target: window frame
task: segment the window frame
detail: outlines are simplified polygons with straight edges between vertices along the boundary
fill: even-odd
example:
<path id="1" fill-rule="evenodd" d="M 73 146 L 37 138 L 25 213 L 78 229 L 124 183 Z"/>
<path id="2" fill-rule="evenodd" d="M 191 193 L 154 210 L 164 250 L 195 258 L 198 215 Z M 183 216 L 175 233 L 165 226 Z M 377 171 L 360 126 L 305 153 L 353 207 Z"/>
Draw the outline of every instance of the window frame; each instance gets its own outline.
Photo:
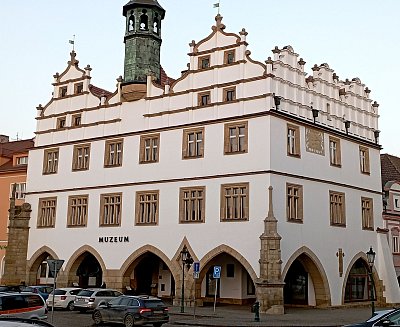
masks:
<path id="1" fill-rule="evenodd" d="M 335 137 L 329 136 L 329 154 L 330 164 L 331 166 L 340 168 L 341 166 L 341 148 L 340 139 Z M 333 153 L 332 147 L 331 145 L 332 143 L 335 144 L 335 153 Z"/>
<path id="2" fill-rule="evenodd" d="M 80 171 L 89 170 L 90 160 L 91 144 L 89 143 L 85 143 L 87 144 L 82 144 L 74 145 L 73 151 L 72 170 L 73 171 Z M 84 165 L 78 165 L 78 154 L 79 149 L 83 150 L 88 149 L 87 160 L 86 166 L 85 163 L 85 156 L 86 155 L 82 154 L 83 160 L 82 158 L 83 164 Z"/>
<path id="3" fill-rule="evenodd" d="M 206 194 L 206 190 L 205 186 L 194 186 L 192 187 L 181 187 L 179 191 L 179 223 L 183 224 L 200 223 L 205 223 L 205 208 Z M 193 192 L 199 192 L 200 190 L 202 193 L 201 199 L 197 194 L 194 198 L 190 196 L 187 199 L 190 208 L 187 210 L 192 211 L 196 211 L 196 217 L 200 218 L 193 220 L 186 220 L 186 212 L 185 208 L 186 208 L 185 202 L 186 198 L 184 196 L 185 192 L 188 192 L 190 194 Z M 192 206 L 191 205 L 192 201 L 196 201 L 196 209 L 192 210 Z M 200 213 L 198 209 L 199 207 L 198 202 L 199 198 L 201 201 Z"/>
<path id="4" fill-rule="evenodd" d="M 156 133 L 158 134 L 153 134 L 141 135 L 140 138 L 139 162 L 141 164 L 146 164 L 155 163 L 159 162 L 160 148 L 160 133 Z M 147 141 L 150 140 L 150 158 L 149 160 L 145 159 L 147 158 L 146 153 L 146 141 Z M 157 140 L 157 144 L 155 148 L 154 144 L 154 140 Z M 154 154 L 154 149 L 156 149 L 156 154 Z"/>
<path id="5" fill-rule="evenodd" d="M 112 227 L 121 226 L 122 214 L 122 192 L 113 193 L 101 194 L 100 197 L 100 213 L 99 226 L 102 227 Z M 119 201 L 109 202 L 109 206 L 113 206 L 113 212 L 115 212 L 115 207 L 119 205 L 119 212 L 117 216 L 118 217 L 112 217 L 113 222 L 105 222 L 105 211 L 106 201 L 105 203 L 106 198 L 117 200 L 119 197 Z"/>
<path id="6" fill-rule="evenodd" d="M 58 117 L 57 120 L 56 125 L 56 129 L 65 129 L 67 127 L 66 124 L 66 116 L 61 116 L 63 117 Z"/>
<path id="7" fill-rule="evenodd" d="M 231 64 L 235 63 L 236 59 L 236 54 L 234 49 L 230 50 L 228 50 L 224 52 L 224 64 L 227 65 L 231 65 Z M 233 56 L 232 61 L 229 60 L 230 57 L 229 56 L 231 53 Z"/>
<path id="8" fill-rule="evenodd" d="M 227 155 L 243 154 L 248 152 L 248 121 L 239 121 L 241 122 L 228 123 L 224 125 L 224 154 Z M 231 136 L 230 130 L 234 128 L 236 129 L 235 135 Z M 241 145 L 240 138 L 243 137 L 243 149 L 240 148 L 240 143 Z M 240 134 L 240 130 L 238 131 L 242 126 L 244 129 L 244 135 Z M 237 143 L 232 144 L 231 141 L 234 137 Z M 231 148 L 236 144 L 236 150 Z"/>
<path id="9" fill-rule="evenodd" d="M 359 146 L 359 154 L 360 168 L 360 172 L 363 174 L 369 175 L 370 173 L 370 161 L 369 150 L 367 147 L 363 146 Z"/>
<path id="10" fill-rule="evenodd" d="M 135 226 L 155 226 L 159 224 L 159 194 L 160 194 L 159 190 L 149 190 L 145 191 L 136 191 L 135 219 Z M 148 209 L 147 207 L 155 204 L 155 210 L 152 211 L 153 215 L 151 221 L 144 222 L 142 218 L 146 218 L 142 214 Z M 150 199 L 148 202 L 147 199 L 141 202 L 141 196 L 156 196 L 156 200 Z M 142 211 L 142 204 L 144 205 L 144 209 Z"/>
<path id="11" fill-rule="evenodd" d="M 226 102 L 234 102 L 236 99 L 236 87 L 230 87 L 228 88 L 224 88 L 223 91 L 223 101 Z M 233 97 L 229 98 L 228 94 L 232 94 L 232 96 Z"/>
<path id="12" fill-rule="evenodd" d="M 244 182 L 242 183 L 236 183 L 222 184 L 220 191 L 220 221 L 222 222 L 245 221 L 249 221 L 249 182 Z M 230 211 L 232 215 L 230 215 L 227 209 L 226 203 L 227 205 L 226 189 L 232 189 L 231 195 L 234 195 L 233 189 L 244 188 L 245 192 L 243 193 L 244 201 L 244 205 L 241 211 L 245 214 L 241 217 L 233 217 L 233 212 L 235 211 L 235 207 L 238 208 L 233 203 Z M 241 207 L 239 204 L 239 210 Z M 232 217 L 227 216 L 229 215 Z M 229 197 L 232 198 L 232 196 Z"/>
<path id="13" fill-rule="evenodd" d="M 286 183 L 286 217 L 288 222 L 303 223 L 304 214 L 303 209 L 303 186 L 301 185 L 290 183 Z M 297 190 L 297 195 L 290 191 L 292 190 Z M 291 213 L 294 212 L 295 210 L 295 216 L 291 218 Z M 297 197 L 297 205 L 292 202 L 296 200 Z"/>
<path id="14" fill-rule="evenodd" d="M 56 174 L 58 173 L 59 153 L 59 148 L 52 148 L 50 149 L 46 149 L 44 150 L 42 174 L 45 175 Z M 51 161 L 51 166 L 49 163 L 49 156 L 52 156 Z M 55 153 L 57 155 L 54 157 Z"/>
<path id="15" fill-rule="evenodd" d="M 59 98 L 65 98 L 67 96 L 68 92 L 68 86 L 60 86 L 59 89 Z"/>
<path id="16" fill-rule="evenodd" d="M 89 202 L 89 197 L 88 193 L 83 195 L 73 195 L 68 197 L 68 202 L 67 223 L 67 228 L 73 228 L 86 227 L 87 225 L 88 214 Z M 82 220 L 81 218 L 81 223 L 73 223 L 73 220 L 76 221 L 77 219 L 72 219 L 73 209 L 74 205 L 76 207 L 80 207 L 81 213 L 82 211 L 82 207 L 84 207 L 86 211 L 84 216 Z M 78 204 L 75 204 L 71 203 L 75 200 L 86 200 L 86 204 L 82 203 Z M 83 215 L 78 215 L 81 216 Z"/>
<path id="17" fill-rule="evenodd" d="M 38 209 L 37 224 L 37 228 L 53 228 L 55 227 L 55 223 L 57 210 L 57 197 L 47 197 L 43 198 L 39 198 Z M 45 218 L 43 218 L 42 213 L 43 209 L 47 210 L 45 211 L 50 211 L 50 220 Z M 51 206 L 49 205 L 44 208 L 44 202 L 54 202 L 54 205 Z M 49 222 L 48 224 L 42 223 L 45 221 L 43 220 L 47 220 Z"/>
<path id="18" fill-rule="evenodd" d="M 209 91 L 204 91 L 206 92 L 202 92 L 198 93 L 198 106 L 201 107 L 207 106 L 211 104 L 211 92 Z M 204 104 L 203 97 L 206 97 L 206 100 Z"/>
<path id="19" fill-rule="evenodd" d="M 345 192 L 329 191 L 329 200 L 330 220 L 330 224 L 331 226 L 340 227 L 346 227 L 346 215 L 345 196 Z M 336 213 L 338 209 L 334 206 L 339 206 L 340 211 L 340 215 L 339 217 L 335 216 Z M 332 197 L 339 197 L 337 198 L 341 201 L 332 201 Z"/>
<path id="20" fill-rule="evenodd" d="M 106 140 L 105 143 L 104 165 L 105 168 L 120 167 L 122 166 L 123 160 L 123 139 L 113 139 L 111 140 Z M 118 149 L 115 149 L 115 159 L 111 163 L 110 157 L 111 149 L 109 148 L 113 145 L 118 145 L 119 143 L 121 148 L 119 152 Z"/>
<path id="21" fill-rule="evenodd" d="M 10 186 L 10 194 L 9 198 L 12 198 L 12 194 L 14 185 L 16 185 L 15 199 L 18 200 L 24 200 L 26 195 L 26 182 L 19 182 L 15 183 L 11 183 Z"/>
<path id="22" fill-rule="evenodd" d="M 16 157 L 15 162 L 17 166 L 23 166 L 28 164 L 28 155 L 24 155 L 26 156 L 20 156 Z M 24 162 L 21 162 L 22 161 Z"/>
<path id="23" fill-rule="evenodd" d="M 301 158 L 300 143 L 300 127 L 296 125 L 288 124 L 287 125 L 286 135 L 287 151 L 287 155 L 292 157 Z M 288 133 L 293 130 L 293 136 L 292 136 Z M 293 144 L 292 145 L 291 140 L 293 140 Z"/>
<path id="24" fill-rule="evenodd" d="M 373 207 L 373 199 L 371 198 L 365 197 L 361 197 L 361 211 L 362 229 L 365 230 L 374 230 L 374 226 Z"/>
<path id="25" fill-rule="evenodd" d="M 83 82 L 77 82 L 79 83 L 75 83 L 74 86 L 74 93 L 75 95 L 83 93 L 83 90 L 84 86 Z"/>
<path id="26" fill-rule="evenodd" d="M 73 116 L 72 114 L 71 121 L 71 126 L 75 127 L 80 126 L 81 126 L 82 122 L 81 123 L 82 115 L 80 114 L 74 114 Z M 75 123 L 78 122 L 75 120 L 79 119 L 79 123 Z"/>
<path id="27" fill-rule="evenodd" d="M 198 59 L 198 69 L 201 70 L 205 70 L 211 68 L 211 56 L 209 55 L 205 55 L 207 56 L 200 56 Z M 204 63 L 206 60 L 207 62 L 207 64 L 205 66 Z"/>
<path id="28" fill-rule="evenodd" d="M 199 127 L 197 128 L 185 129 L 183 130 L 182 153 L 182 159 L 192 159 L 203 158 L 204 156 L 204 150 L 205 132 L 204 134 L 205 128 L 203 127 Z M 190 154 L 190 144 L 193 143 L 194 145 L 194 154 Z M 189 141 L 189 136 L 193 133 L 194 137 L 193 141 Z M 201 136 L 202 134 L 201 140 L 199 140 L 198 136 L 201 132 Z"/>

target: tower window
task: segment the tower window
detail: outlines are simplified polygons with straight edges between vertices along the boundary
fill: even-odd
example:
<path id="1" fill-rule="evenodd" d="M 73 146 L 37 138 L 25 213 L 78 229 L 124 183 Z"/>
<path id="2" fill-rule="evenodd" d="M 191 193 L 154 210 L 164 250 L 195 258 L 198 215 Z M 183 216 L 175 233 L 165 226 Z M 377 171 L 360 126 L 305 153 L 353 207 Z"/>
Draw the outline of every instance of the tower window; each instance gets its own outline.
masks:
<path id="1" fill-rule="evenodd" d="M 155 34 L 159 34 L 159 20 L 158 15 L 156 12 L 153 24 L 153 31 Z"/>
<path id="2" fill-rule="evenodd" d="M 135 18 L 133 14 L 129 17 L 128 26 L 128 31 L 130 32 L 134 30 L 135 24 Z"/>
<path id="3" fill-rule="evenodd" d="M 148 30 L 148 17 L 146 13 L 148 12 L 145 10 L 143 10 L 142 13 L 143 13 L 140 17 L 140 30 Z"/>

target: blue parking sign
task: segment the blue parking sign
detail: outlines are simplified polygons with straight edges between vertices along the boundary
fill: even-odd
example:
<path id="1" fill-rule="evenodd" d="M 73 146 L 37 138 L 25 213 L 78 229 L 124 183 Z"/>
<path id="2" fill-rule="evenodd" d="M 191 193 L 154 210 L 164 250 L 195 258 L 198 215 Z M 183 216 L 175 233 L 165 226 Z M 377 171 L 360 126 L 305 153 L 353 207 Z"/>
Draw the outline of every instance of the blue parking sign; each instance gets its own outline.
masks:
<path id="1" fill-rule="evenodd" d="M 213 278 L 215 279 L 219 279 L 221 276 L 221 266 L 214 266 L 213 271 Z"/>
<path id="2" fill-rule="evenodd" d="M 193 266 L 193 270 L 195 273 L 199 273 L 200 271 L 200 262 L 194 262 Z"/>

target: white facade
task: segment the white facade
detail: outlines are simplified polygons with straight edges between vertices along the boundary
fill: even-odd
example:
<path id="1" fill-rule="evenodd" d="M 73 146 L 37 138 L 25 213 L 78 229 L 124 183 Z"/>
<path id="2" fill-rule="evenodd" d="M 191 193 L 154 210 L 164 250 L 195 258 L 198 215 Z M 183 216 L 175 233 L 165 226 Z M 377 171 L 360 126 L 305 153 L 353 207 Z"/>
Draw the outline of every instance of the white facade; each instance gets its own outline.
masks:
<path id="1" fill-rule="evenodd" d="M 369 97 L 369 92 L 358 78 L 340 82 L 326 63 L 314 68 L 310 75 L 305 74 L 304 63 L 290 46 L 273 50 L 273 57 L 262 63 L 250 58 L 244 29 L 239 35 L 225 32 L 219 17 L 212 34 L 190 47 L 190 69 L 171 85 L 158 86 L 148 78 L 146 98 L 131 102 L 121 102 L 121 83 L 115 93 L 102 97 L 89 89 L 90 69 L 80 70 L 73 52 L 67 70 L 55 79 L 54 98 L 44 107 L 39 107 L 35 148 L 30 152 L 26 201 L 32 205 L 28 254 L 28 265 L 32 272 L 47 255 L 64 259 L 65 284 L 73 283 L 78 271 L 75 262 L 86 252 L 91 253 L 99 262 L 108 286 L 123 288 L 136 278 L 133 271 L 144 253 L 154 253 L 167 267 L 156 272 L 158 280 L 156 295 L 163 296 L 171 295 L 173 276 L 176 289 L 180 289 L 181 277 L 179 255 L 183 245 L 187 246 L 193 258 L 201 263 L 201 268 L 217 264 L 222 266 L 220 298 L 238 302 L 255 297 L 246 279 L 246 270 L 253 284 L 259 276 L 260 239 L 268 209 L 268 187 L 273 186 L 273 207 L 281 239 L 282 281 L 286 277 L 292 265 L 299 257 L 308 275 L 306 296 L 301 304 L 318 305 L 316 286 L 323 287 L 328 305 L 346 304 L 345 291 L 351 268 L 358 259 L 366 260 L 365 252 L 371 247 L 377 252 L 374 270 L 374 279 L 378 294 L 389 303 L 400 302 L 400 297 L 387 240 L 387 231 L 383 229 L 380 169 L 380 148 L 375 139 L 378 128 L 378 107 Z M 240 221 L 221 221 L 221 185 L 248 183 L 248 218 Z M 205 222 L 195 223 L 179 223 L 180 187 L 205 187 Z M 136 192 L 158 190 L 158 221 L 156 225 L 135 225 Z M 110 227 L 100 226 L 101 194 L 122 193 L 121 225 Z M 247 125 L 246 150 L 241 153 L 224 154 L 225 125 L 244 121 Z M 192 159 L 182 159 L 183 135 L 185 129 L 204 127 L 204 156 Z M 88 195 L 87 224 L 82 227 L 68 227 L 68 196 Z M 294 223 L 287 218 L 287 183 L 302 186 L 302 220 Z M 140 163 L 140 138 L 149 134 L 159 134 L 159 159 L 153 163 Z M 113 139 L 123 139 L 122 166 L 105 168 L 105 143 Z M 40 198 L 56 198 L 55 226 L 38 227 Z M 337 226 L 331 224 L 330 191 L 344 193 L 345 223 Z M 74 145 L 90 144 L 89 170 L 72 171 Z M 362 197 L 373 200 L 373 226 L 369 229 L 362 228 Z M 58 148 L 57 173 L 43 174 L 45 151 Z M 300 143 L 298 156 L 288 155 L 288 126 L 294 126 Z M 332 137 L 340 142 L 340 165 L 330 165 L 330 141 Z M 360 147 L 368 152 L 367 172 L 360 172 Z M 201 92 L 209 92 L 210 103 L 202 106 L 197 103 Z M 205 271 L 202 272 L 200 297 L 207 298 Z M 234 88 L 234 100 L 224 101 L 225 88 Z M 209 56 L 210 68 L 201 69 L 199 65 L 203 56 Z M 225 57 L 228 50 L 234 51 L 234 61 L 227 64 Z M 74 94 L 74 85 L 83 81 L 83 93 Z M 71 126 L 75 114 L 81 114 L 81 125 Z M 234 277 L 227 277 L 227 264 L 234 264 Z M 117 242 L 99 242 L 100 237 L 117 237 Z M 60 88 L 68 86 L 67 95 L 59 98 Z M 65 119 L 65 126 L 56 128 L 60 118 Z M 318 117 L 313 118 L 313 108 L 318 110 Z M 345 121 L 350 121 L 350 126 L 346 132 Z M 365 300 L 365 296 L 350 301 Z M 126 236 L 130 240 L 120 242 Z"/>

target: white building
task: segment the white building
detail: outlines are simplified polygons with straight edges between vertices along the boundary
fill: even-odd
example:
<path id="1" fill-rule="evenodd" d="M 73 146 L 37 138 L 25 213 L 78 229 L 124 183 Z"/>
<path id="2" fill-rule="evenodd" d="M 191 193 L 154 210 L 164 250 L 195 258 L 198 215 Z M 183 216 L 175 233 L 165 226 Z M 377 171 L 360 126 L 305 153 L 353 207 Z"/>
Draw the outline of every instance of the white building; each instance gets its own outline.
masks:
<path id="1" fill-rule="evenodd" d="M 371 293 L 365 252 L 371 247 L 377 252 L 372 275 L 379 303 L 400 303 L 400 297 L 387 238 L 388 231 L 383 228 L 378 121 L 378 104 L 369 98 L 369 89 L 357 78 L 341 81 L 328 64 L 315 65 L 309 75 L 305 71 L 305 61 L 289 46 L 274 48 L 264 64 L 251 57 L 244 28 L 239 34 L 227 33 L 218 14 L 212 33 L 201 41 L 191 43 L 188 69 L 176 80 L 168 79 L 159 64 L 162 20 L 165 12 L 156 0 L 132 0 L 123 8 L 126 19 L 126 51 L 124 79 L 119 78 L 116 92 L 107 92 L 91 85 L 90 67 L 80 68 L 74 51 L 64 73 L 54 75 L 54 93 L 49 103 L 38 108 L 35 148 L 30 153 L 27 200 L 32 206 L 28 252 L 29 283 L 45 282 L 46 270 L 43 261 L 48 257 L 64 259 L 65 263 L 59 277 L 59 284 L 78 283 L 82 286 L 98 286 L 104 281 L 111 287 L 155 294 L 164 297 L 173 296 L 180 302 L 182 287 L 181 251 L 186 248 L 194 261 L 200 262 L 200 277 L 194 285 L 193 268 L 185 272 L 184 295 L 187 306 L 194 295 L 201 302 L 212 302 L 215 294 L 214 266 L 221 266 L 221 277 L 217 292 L 218 302 L 243 303 L 260 300 L 264 311 L 283 313 L 283 304 L 334 306 L 369 300 Z"/>

